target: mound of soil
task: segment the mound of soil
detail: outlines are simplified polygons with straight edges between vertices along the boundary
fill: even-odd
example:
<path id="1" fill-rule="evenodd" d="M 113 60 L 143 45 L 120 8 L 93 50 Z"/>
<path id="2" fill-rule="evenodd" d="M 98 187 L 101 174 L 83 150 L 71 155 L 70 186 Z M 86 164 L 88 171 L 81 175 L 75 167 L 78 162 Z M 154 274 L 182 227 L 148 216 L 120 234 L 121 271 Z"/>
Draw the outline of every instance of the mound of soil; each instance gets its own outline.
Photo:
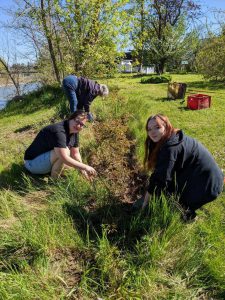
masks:
<path id="1" fill-rule="evenodd" d="M 89 156 L 89 163 L 95 168 L 102 179 L 107 182 L 107 186 L 113 196 L 120 199 L 123 202 L 133 202 L 139 195 L 143 195 L 146 181 L 147 181 L 147 176 L 143 173 L 135 155 L 135 141 L 131 135 L 127 123 L 129 117 L 126 116 L 120 119 L 107 120 L 103 122 L 96 122 L 93 126 L 96 143 L 96 147 L 92 151 Z"/>

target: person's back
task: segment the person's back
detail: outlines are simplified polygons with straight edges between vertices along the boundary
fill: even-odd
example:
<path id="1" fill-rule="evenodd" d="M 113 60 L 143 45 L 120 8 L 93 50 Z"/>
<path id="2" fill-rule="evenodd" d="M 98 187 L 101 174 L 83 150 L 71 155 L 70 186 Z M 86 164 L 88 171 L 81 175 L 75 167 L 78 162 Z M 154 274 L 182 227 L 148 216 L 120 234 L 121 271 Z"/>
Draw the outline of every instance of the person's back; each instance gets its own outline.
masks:
<path id="1" fill-rule="evenodd" d="M 89 107 L 92 101 L 99 95 L 100 95 L 100 84 L 97 83 L 97 82 L 84 77 L 78 77 L 78 84 L 77 95 L 78 103 L 77 108 L 79 109 L 83 109 L 87 112 L 89 112 Z"/>
<path id="2" fill-rule="evenodd" d="M 63 89 L 69 101 L 70 105 L 70 110 L 71 112 L 75 112 L 77 110 L 83 110 L 88 113 L 88 119 L 89 121 L 93 121 L 93 116 L 91 112 L 90 111 L 90 106 L 93 100 L 98 96 L 104 97 L 108 95 L 109 93 L 108 87 L 104 84 L 100 84 L 93 80 L 83 77 L 78 77 L 74 75 L 69 75 L 64 78 L 62 84 Z"/>
<path id="3" fill-rule="evenodd" d="M 166 115 L 159 114 L 148 117 L 145 128 L 146 132 L 144 165 L 145 169 L 152 171 L 143 201 L 142 208 L 144 208 L 154 195 L 159 197 L 163 193 L 170 194 L 177 194 L 177 198 L 184 210 L 185 220 L 193 219 L 196 215 L 195 210 L 207 203 L 216 199 L 223 189 L 224 177 L 221 169 L 219 168 L 210 152 L 199 142 L 193 138 L 187 136 L 180 130 L 173 127 Z"/>
<path id="4" fill-rule="evenodd" d="M 64 146 L 67 142 L 69 140 L 71 144 L 76 142 L 75 141 L 75 137 L 78 141 L 78 134 L 72 135 L 70 137 L 69 131 L 68 122 L 69 121 L 65 120 L 60 122 L 46 126 L 42 129 L 40 131 L 35 138 L 31 144 L 27 149 L 25 152 L 24 160 L 28 160 L 33 159 L 37 156 L 45 152 L 49 151 L 55 147 L 59 147 Z M 75 144 L 78 145 L 78 142 Z"/>
<path id="5" fill-rule="evenodd" d="M 175 164 L 175 179 L 178 187 L 178 191 L 181 195 L 181 200 L 183 203 L 187 203 L 194 209 L 195 209 L 201 206 L 205 203 L 212 201 L 221 193 L 223 186 L 223 174 L 221 170 L 218 166 L 210 152 L 199 142 L 195 139 L 185 135 L 181 131 L 176 134 L 183 135 L 182 142 L 178 145 L 179 149 L 176 163 Z"/>

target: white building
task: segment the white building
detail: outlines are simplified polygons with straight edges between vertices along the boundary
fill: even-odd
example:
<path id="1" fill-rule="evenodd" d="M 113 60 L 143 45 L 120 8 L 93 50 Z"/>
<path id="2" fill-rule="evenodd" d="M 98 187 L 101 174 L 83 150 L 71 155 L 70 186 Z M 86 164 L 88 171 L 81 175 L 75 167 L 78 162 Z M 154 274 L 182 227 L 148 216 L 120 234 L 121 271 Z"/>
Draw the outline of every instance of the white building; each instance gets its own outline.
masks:
<path id="1" fill-rule="evenodd" d="M 136 73 L 147 74 L 151 74 L 155 73 L 155 69 L 154 65 L 144 66 L 143 66 L 140 71 L 140 66 L 135 66 L 133 67 L 131 59 L 122 59 L 119 65 L 118 66 L 118 70 L 121 72 L 128 73 L 132 73 L 132 72 Z"/>
<path id="2" fill-rule="evenodd" d="M 120 72 L 131 73 L 132 73 L 133 70 L 132 65 L 132 60 L 124 59 L 122 60 L 121 61 L 118 67 Z"/>

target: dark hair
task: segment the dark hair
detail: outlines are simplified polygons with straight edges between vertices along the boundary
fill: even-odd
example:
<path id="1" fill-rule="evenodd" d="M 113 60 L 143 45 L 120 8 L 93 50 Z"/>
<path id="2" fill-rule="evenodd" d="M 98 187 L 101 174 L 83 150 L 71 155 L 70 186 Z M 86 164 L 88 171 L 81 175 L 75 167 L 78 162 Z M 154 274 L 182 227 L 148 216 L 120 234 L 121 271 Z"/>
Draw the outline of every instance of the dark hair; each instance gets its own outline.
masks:
<path id="1" fill-rule="evenodd" d="M 178 130 L 173 127 L 170 122 L 167 116 L 160 114 L 155 114 L 157 115 L 150 116 L 147 121 L 146 124 L 145 129 L 146 127 L 147 136 L 145 142 L 145 147 L 144 168 L 147 170 L 155 169 L 154 168 L 156 164 L 158 153 L 161 146 L 166 140 L 170 138 L 172 134 L 176 133 Z M 159 124 L 163 124 L 165 127 L 165 134 L 161 139 L 161 140 L 157 142 L 153 142 L 150 138 L 148 134 L 148 125 L 149 121 L 154 119 Z"/>
<path id="2" fill-rule="evenodd" d="M 82 110 L 78 110 L 74 112 L 68 117 L 68 121 L 69 120 L 75 119 L 79 117 L 87 118 L 87 113 Z"/>

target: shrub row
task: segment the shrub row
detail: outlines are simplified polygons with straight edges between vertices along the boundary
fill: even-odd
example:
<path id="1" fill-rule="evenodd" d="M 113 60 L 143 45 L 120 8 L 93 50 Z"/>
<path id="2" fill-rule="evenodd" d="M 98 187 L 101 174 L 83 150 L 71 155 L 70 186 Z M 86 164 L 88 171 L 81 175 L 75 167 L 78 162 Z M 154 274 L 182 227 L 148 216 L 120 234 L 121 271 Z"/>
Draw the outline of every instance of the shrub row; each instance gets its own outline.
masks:
<path id="1" fill-rule="evenodd" d="M 172 79 L 173 78 L 169 75 L 152 75 L 147 77 L 141 78 L 141 83 L 166 83 L 171 81 Z"/>

